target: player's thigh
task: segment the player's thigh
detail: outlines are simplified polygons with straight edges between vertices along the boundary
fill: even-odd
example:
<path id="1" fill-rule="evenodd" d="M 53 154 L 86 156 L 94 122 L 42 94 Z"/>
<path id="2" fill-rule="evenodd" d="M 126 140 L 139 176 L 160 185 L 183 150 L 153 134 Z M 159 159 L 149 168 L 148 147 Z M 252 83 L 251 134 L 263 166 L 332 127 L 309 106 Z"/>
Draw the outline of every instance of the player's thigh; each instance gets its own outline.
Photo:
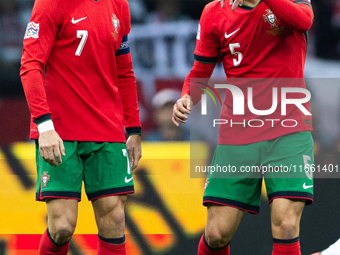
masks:
<path id="1" fill-rule="evenodd" d="M 243 215 L 243 211 L 239 209 L 233 207 L 220 205 L 209 203 L 207 206 L 207 221 L 206 225 L 205 234 L 207 239 L 211 238 L 212 239 L 226 238 L 229 242 L 236 232 L 241 221 Z"/>
<path id="2" fill-rule="evenodd" d="M 80 200 L 81 196 L 81 192 L 83 176 L 83 165 L 82 161 L 79 156 L 79 151 L 78 142 L 74 141 L 64 141 L 66 155 L 62 157 L 63 163 L 58 165 L 57 167 L 52 166 L 43 160 L 40 154 L 38 143 L 36 143 L 36 153 L 37 175 L 36 196 L 36 200 L 41 201 L 45 201 L 45 199 L 55 198 L 64 199 L 76 199 Z"/>
<path id="3" fill-rule="evenodd" d="M 278 167 L 276 172 L 269 172 L 265 173 L 265 181 L 268 197 L 270 202 L 277 198 L 300 199 L 306 201 L 306 204 L 311 204 L 313 201 L 313 174 L 310 170 L 310 165 L 314 164 L 313 147 L 313 140 L 310 132 L 298 132 L 300 133 L 295 133 L 284 136 L 269 142 L 268 150 L 265 159 L 263 159 L 263 165 L 269 165 L 273 167 L 277 166 Z"/>
<path id="4" fill-rule="evenodd" d="M 78 199 L 46 199 L 46 202 L 48 214 L 48 226 L 51 233 L 61 231 L 72 233 L 76 227 L 78 212 Z"/>
<path id="5" fill-rule="evenodd" d="M 92 201 L 92 204 L 97 222 L 108 215 L 114 219 L 118 221 L 120 221 L 121 216 L 124 215 L 124 211 L 125 205 L 127 199 L 127 195 L 118 195 L 116 196 L 110 196 L 99 198 L 95 200 Z"/>
<path id="6" fill-rule="evenodd" d="M 303 210 L 305 206 L 305 200 L 297 199 L 278 198 L 274 199 L 270 206 L 271 217 L 271 221 L 272 233 L 274 238 L 283 239 L 290 239 L 299 236 L 300 228 L 300 222 Z"/>
<path id="7" fill-rule="evenodd" d="M 280 221 L 286 218 L 290 219 L 295 222 L 299 222 L 304 208 L 305 206 L 305 200 L 297 199 L 276 198 L 271 204 L 270 207 L 271 218 L 273 222 L 275 219 L 280 220 Z"/>
<path id="8" fill-rule="evenodd" d="M 211 165 L 214 172 L 210 171 L 206 183 L 203 204 L 207 205 L 212 203 L 218 205 L 223 205 L 236 208 L 253 213 L 258 213 L 260 204 L 262 180 L 260 173 L 248 172 L 241 172 L 240 170 L 247 166 L 250 167 L 257 165 L 259 158 L 258 147 L 262 145 L 258 143 L 259 144 L 253 144 L 237 146 L 229 145 L 218 145 L 215 152 Z"/>
<path id="9" fill-rule="evenodd" d="M 95 200 L 99 198 L 126 194 L 134 192 L 134 188 L 132 171 L 125 143 L 102 143 L 89 142 L 85 143 L 86 148 L 86 152 L 89 156 L 84 161 L 84 179 L 85 189 L 89 200 Z"/>

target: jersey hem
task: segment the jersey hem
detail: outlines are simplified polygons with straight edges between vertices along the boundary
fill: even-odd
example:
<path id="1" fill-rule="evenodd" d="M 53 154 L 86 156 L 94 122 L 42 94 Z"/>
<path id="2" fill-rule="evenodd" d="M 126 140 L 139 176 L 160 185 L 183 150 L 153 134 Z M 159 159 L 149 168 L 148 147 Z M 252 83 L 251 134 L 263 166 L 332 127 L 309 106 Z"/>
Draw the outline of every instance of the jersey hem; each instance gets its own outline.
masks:
<path id="1" fill-rule="evenodd" d="M 216 57 L 207 57 L 196 54 L 194 54 L 194 60 L 195 60 L 202 63 L 209 64 L 214 64 L 218 63 L 218 56 Z"/>
<path id="2" fill-rule="evenodd" d="M 313 204 L 314 200 L 314 196 L 313 194 L 308 192 L 292 191 L 281 191 L 277 192 L 274 192 L 268 195 L 268 199 L 270 204 L 274 199 L 279 198 L 284 198 L 297 199 L 306 200 L 306 205 L 308 205 Z"/>
<path id="3" fill-rule="evenodd" d="M 38 125 L 50 120 L 52 120 L 51 118 L 51 114 L 49 113 L 47 114 L 45 114 L 39 117 L 34 120 L 34 123 Z"/>
<path id="4" fill-rule="evenodd" d="M 262 0 L 260 0 L 260 1 L 257 5 L 252 7 L 252 6 L 245 5 L 239 6 L 238 7 L 238 8 L 246 10 L 252 10 L 256 8 L 256 7 L 262 3 Z"/>
<path id="5" fill-rule="evenodd" d="M 293 1 L 293 3 L 298 4 L 299 4 L 299 3 L 308 5 L 311 9 L 312 8 L 311 4 L 307 1 L 299 0 L 295 1 Z"/>
<path id="6" fill-rule="evenodd" d="M 75 142 L 73 141 L 82 142 L 99 142 L 106 143 L 104 142 L 113 143 L 126 143 L 125 136 L 124 139 L 91 139 L 86 138 L 88 139 L 81 138 L 79 139 L 75 138 L 71 139 L 67 138 L 60 138 L 64 141 L 68 141 Z M 35 141 L 39 139 L 39 136 L 34 135 L 33 137 L 31 134 L 30 138 L 31 140 L 35 140 Z"/>
<path id="7" fill-rule="evenodd" d="M 133 186 L 128 186 L 116 188 L 107 189 L 98 191 L 97 192 L 89 193 L 87 194 L 88 200 L 93 201 L 91 200 L 96 200 L 96 199 L 109 196 L 113 196 L 125 194 L 134 193 L 134 186 L 132 185 Z"/>
<path id="8" fill-rule="evenodd" d="M 36 196 L 36 201 L 44 202 L 46 198 L 61 199 L 75 199 L 79 201 L 81 201 L 81 193 L 76 192 L 58 191 L 42 191 L 44 192 L 39 191 L 39 194 L 37 191 Z"/>
<path id="9" fill-rule="evenodd" d="M 260 207 L 259 206 L 255 206 L 241 202 L 234 200 L 223 198 L 212 196 L 204 196 L 203 199 L 203 204 L 205 207 L 209 203 L 217 204 L 227 206 L 236 208 L 241 210 L 246 211 L 252 214 L 258 214 L 259 212 Z"/>
<path id="10" fill-rule="evenodd" d="M 126 128 L 127 133 L 129 136 L 133 134 L 138 134 L 140 135 L 142 131 L 141 132 L 141 127 L 128 127 L 130 128 Z"/>
<path id="11" fill-rule="evenodd" d="M 135 135 L 140 135 L 141 137 L 141 133 L 131 133 L 129 134 L 128 135 L 128 136 Z"/>

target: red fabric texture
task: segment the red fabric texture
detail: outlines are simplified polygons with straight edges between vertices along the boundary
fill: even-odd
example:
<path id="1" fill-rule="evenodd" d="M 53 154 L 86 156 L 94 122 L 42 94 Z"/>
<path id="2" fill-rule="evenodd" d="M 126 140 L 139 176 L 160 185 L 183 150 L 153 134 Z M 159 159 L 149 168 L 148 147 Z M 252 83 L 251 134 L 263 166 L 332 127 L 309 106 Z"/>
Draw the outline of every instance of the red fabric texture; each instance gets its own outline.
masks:
<path id="1" fill-rule="evenodd" d="M 50 239 L 47 234 L 47 229 L 42 236 L 39 247 L 39 255 L 67 255 L 69 247 L 69 242 L 66 244 L 62 246 L 56 246 Z"/>
<path id="2" fill-rule="evenodd" d="M 208 64 L 195 61 L 191 71 L 185 79 L 182 91 L 182 96 L 186 95 L 191 95 L 192 99 L 195 103 L 195 99 L 199 97 L 199 95 L 195 95 L 191 93 L 190 92 L 190 82 L 191 78 L 204 78 L 201 80 L 207 83 L 212 74 L 215 67 L 215 64 Z M 202 80 L 205 78 L 206 78 L 206 80 Z M 200 91 L 202 90 L 197 90 Z"/>
<path id="3" fill-rule="evenodd" d="M 122 55 L 116 57 L 117 69 L 117 83 L 123 107 L 124 119 L 124 125 L 126 128 L 135 127 L 140 127 L 141 125 L 139 115 L 139 111 L 137 95 L 137 86 L 135 76 L 132 67 L 132 58 L 130 53 Z"/>
<path id="4" fill-rule="evenodd" d="M 208 248 L 204 240 L 204 236 L 202 236 L 199 243 L 198 250 L 198 255 L 230 255 L 230 245 L 220 250 L 214 251 Z"/>
<path id="5" fill-rule="evenodd" d="M 119 245 L 115 244 L 110 244 L 100 239 L 97 240 L 99 240 L 98 245 L 98 249 L 97 254 L 100 255 L 126 255 L 126 243 L 120 244 Z"/>
<path id="6" fill-rule="evenodd" d="M 300 246 L 300 242 L 298 241 L 290 244 L 286 244 L 274 243 L 273 248 L 273 250 L 272 255 L 301 255 Z"/>

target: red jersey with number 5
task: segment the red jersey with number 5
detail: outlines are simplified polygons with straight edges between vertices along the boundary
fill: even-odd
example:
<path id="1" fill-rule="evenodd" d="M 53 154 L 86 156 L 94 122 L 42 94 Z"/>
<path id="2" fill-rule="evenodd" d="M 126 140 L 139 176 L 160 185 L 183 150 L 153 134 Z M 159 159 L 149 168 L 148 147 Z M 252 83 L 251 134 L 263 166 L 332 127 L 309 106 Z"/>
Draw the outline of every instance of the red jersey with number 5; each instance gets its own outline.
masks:
<path id="1" fill-rule="evenodd" d="M 313 130 L 311 116 L 303 113 L 298 107 L 288 106 L 286 116 L 281 115 L 281 88 L 288 87 L 306 88 L 303 78 L 307 41 L 306 31 L 300 30 L 279 19 L 279 14 L 274 12 L 262 1 L 254 8 L 243 6 L 233 11 L 229 5 L 221 9 L 220 1 L 213 1 L 206 6 L 202 14 L 199 25 L 195 55 L 195 60 L 201 63 L 210 64 L 222 61 L 227 78 L 227 83 L 235 85 L 243 91 L 245 114 L 241 115 L 233 114 L 234 109 L 232 93 L 228 90 L 221 111 L 221 119 L 223 123 L 219 127 L 219 144 L 247 144 L 275 138 L 289 133 Z M 259 110 L 266 110 L 271 108 L 273 101 L 273 88 L 278 88 L 277 110 L 268 116 L 262 116 L 252 113 L 248 108 L 248 87 L 252 87 L 252 96 L 254 107 Z M 309 1 L 299 1 L 285 0 L 301 6 L 313 15 Z M 188 78 L 184 85 L 183 94 L 190 94 Z M 305 98 L 302 93 L 288 93 L 291 98 Z M 308 101 L 302 105 L 310 113 L 310 106 Z M 298 78 L 284 81 L 279 78 Z M 285 119 L 295 120 L 286 123 Z M 190 78 L 199 78 L 191 74 Z M 285 13 L 279 13 L 283 18 Z M 237 80 L 233 78 L 242 78 Z"/>

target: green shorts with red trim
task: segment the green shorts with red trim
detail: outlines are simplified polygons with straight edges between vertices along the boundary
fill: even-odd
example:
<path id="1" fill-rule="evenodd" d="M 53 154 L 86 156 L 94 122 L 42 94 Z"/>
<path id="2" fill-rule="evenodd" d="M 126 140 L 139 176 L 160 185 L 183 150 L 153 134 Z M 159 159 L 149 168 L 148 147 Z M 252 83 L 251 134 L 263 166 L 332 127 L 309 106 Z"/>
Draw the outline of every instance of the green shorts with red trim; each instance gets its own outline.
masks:
<path id="1" fill-rule="evenodd" d="M 37 183 L 36 190 L 36 200 L 43 201 L 47 198 L 51 198 L 74 199 L 81 200 L 81 195 L 82 183 L 84 183 L 86 193 L 89 200 L 94 200 L 102 197 L 125 194 L 134 192 L 134 188 L 132 172 L 129 158 L 125 143 L 91 142 L 64 141 L 65 151 L 66 156 L 62 156 L 62 164 L 54 167 L 45 162 L 41 156 L 38 144 L 36 144 Z"/>
<path id="2" fill-rule="evenodd" d="M 259 212 L 263 179 L 264 179 L 267 191 L 267 195 L 270 203 L 277 198 L 299 199 L 305 200 L 307 205 L 313 203 L 313 174 L 311 170 L 311 165 L 314 164 L 313 149 L 313 140 L 310 132 L 298 132 L 279 137 L 275 139 L 246 145 L 218 145 L 215 152 L 214 157 L 210 166 L 203 199 L 203 204 L 206 206 L 210 203 L 234 207 L 255 214 Z"/>

